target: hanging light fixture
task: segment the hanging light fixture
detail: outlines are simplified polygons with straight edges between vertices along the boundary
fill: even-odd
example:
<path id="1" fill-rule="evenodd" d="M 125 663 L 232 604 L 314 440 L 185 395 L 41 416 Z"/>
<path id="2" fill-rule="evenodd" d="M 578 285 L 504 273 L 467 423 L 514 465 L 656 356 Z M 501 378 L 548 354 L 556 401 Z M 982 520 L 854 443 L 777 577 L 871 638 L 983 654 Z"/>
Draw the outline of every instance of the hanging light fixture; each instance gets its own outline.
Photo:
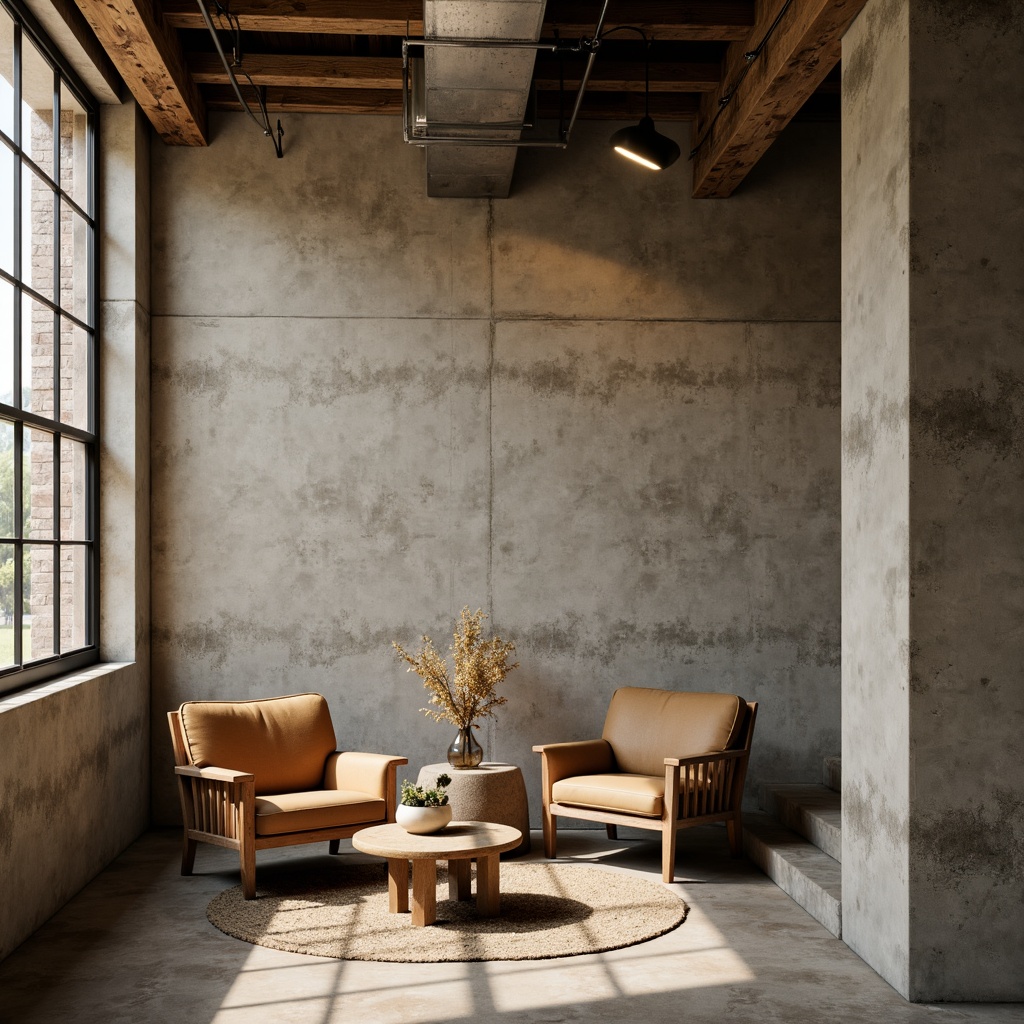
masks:
<path id="1" fill-rule="evenodd" d="M 611 136 L 610 143 L 617 153 L 651 170 L 665 169 L 676 161 L 680 155 L 680 148 L 672 139 L 658 132 L 649 113 L 649 74 L 650 42 L 645 33 L 638 29 L 645 38 L 645 113 L 637 125 L 624 128 L 617 131 Z"/>

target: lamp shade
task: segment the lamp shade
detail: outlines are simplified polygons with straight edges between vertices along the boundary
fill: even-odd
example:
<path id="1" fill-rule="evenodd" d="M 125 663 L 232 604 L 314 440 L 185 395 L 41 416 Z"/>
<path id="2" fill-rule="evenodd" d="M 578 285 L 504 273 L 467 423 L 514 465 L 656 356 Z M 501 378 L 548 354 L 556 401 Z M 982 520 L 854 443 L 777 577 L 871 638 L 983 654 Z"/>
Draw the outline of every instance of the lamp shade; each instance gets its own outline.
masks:
<path id="1" fill-rule="evenodd" d="M 610 144 L 618 153 L 652 170 L 661 170 L 673 164 L 680 157 L 680 148 L 673 140 L 656 131 L 652 117 L 644 116 L 637 125 L 624 128 L 615 132 L 610 139 Z"/>

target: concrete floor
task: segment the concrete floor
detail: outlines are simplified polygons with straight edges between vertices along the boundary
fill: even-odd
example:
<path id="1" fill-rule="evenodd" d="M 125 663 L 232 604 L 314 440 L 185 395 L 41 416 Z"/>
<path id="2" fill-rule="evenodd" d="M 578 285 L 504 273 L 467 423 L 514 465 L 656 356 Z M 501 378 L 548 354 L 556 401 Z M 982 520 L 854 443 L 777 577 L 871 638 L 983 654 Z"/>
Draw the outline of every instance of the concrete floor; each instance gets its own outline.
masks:
<path id="1" fill-rule="evenodd" d="M 370 1024 L 474 1021 L 483 1024 L 553 1024 L 564 1021 L 625 1022 L 835 1022 L 894 1024 L 1024 1021 L 1024 1005 L 910 1005 L 747 861 L 729 858 L 723 829 L 710 827 L 681 833 L 678 863 L 684 880 L 674 886 L 692 908 L 686 922 L 677 930 L 646 943 L 609 953 L 543 961 L 405 965 L 325 960 L 252 946 L 218 932 L 207 921 L 204 908 L 213 895 L 238 881 L 237 860 L 227 851 L 200 845 L 194 877 L 179 877 L 179 834 L 163 831 L 145 834 L 0 966 L 0 1020 L 7 1024 L 82 1022 L 170 1024 L 257 1024 L 279 1022 Z M 656 842 L 607 840 L 600 832 L 566 832 L 560 838 L 560 854 L 658 879 L 660 859 Z M 298 849 L 260 853 L 258 874 L 329 859 L 324 853 Z M 347 859 L 365 859 L 343 843 L 343 857 L 330 859 L 341 868 Z M 539 859 L 539 835 L 530 859 Z"/>

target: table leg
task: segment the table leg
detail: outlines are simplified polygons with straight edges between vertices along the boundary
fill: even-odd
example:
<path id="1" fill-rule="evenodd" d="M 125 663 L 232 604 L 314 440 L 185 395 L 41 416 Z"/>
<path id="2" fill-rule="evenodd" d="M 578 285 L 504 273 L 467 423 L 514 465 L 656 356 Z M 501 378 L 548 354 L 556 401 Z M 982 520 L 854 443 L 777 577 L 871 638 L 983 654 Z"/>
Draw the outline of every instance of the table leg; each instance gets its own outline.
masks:
<path id="1" fill-rule="evenodd" d="M 417 926 L 426 926 L 434 923 L 436 916 L 436 861 L 430 858 L 414 860 L 412 864 L 412 925 Z"/>
<path id="2" fill-rule="evenodd" d="M 467 901 L 471 899 L 471 859 L 452 859 L 448 860 L 449 900 Z"/>
<path id="3" fill-rule="evenodd" d="M 409 909 L 409 861 L 404 859 L 388 859 L 388 875 L 389 913 L 406 913 Z"/>
<path id="4" fill-rule="evenodd" d="M 494 917 L 498 915 L 500 907 L 499 882 L 500 863 L 498 853 L 487 856 L 478 856 L 477 861 L 477 906 L 478 914 L 482 917 Z"/>

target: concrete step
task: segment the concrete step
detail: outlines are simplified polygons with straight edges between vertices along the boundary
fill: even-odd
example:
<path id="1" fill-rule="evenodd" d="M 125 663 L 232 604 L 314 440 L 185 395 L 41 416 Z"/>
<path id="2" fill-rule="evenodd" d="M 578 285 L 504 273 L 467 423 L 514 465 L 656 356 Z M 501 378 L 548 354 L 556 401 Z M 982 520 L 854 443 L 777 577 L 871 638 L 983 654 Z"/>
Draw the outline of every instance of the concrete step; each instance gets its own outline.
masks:
<path id="1" fill-rule="evenodd" d="M 842 854 L 840 793 L 821 785 L 765 784 L 762 789 L 761 808 L 820 849 L 830 857 L 840 862 Z"/>
<path id="2" fill-rule="evenodd" d="M 841 756 L 825 757 L 823 761 L 822 783 L 829 788 L 837 792 L 841 792 Z"/>
<path id="3" fill-rule="evenodd" d="M 765 813 L 744 813 L 743 845 L 747 856 L 801 906 L 837 938 L 841 937 L 841 864 Z"/>

